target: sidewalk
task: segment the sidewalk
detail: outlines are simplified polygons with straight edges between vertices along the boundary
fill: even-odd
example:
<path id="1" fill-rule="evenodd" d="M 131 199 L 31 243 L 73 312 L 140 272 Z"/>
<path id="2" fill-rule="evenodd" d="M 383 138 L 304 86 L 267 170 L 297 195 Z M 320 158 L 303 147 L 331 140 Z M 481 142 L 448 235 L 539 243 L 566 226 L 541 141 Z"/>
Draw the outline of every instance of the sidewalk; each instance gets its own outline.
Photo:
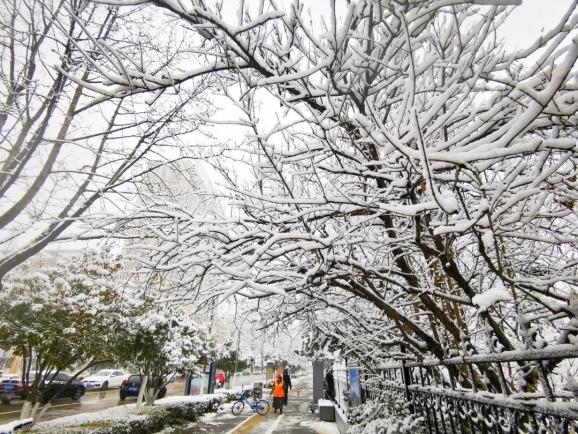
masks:
<path id="1" fill-rule="evenodd" d="M 284 408 L 282 415 L 273 413 L 273 409 L 265 416 L 253 414 L 251 409 L 246 410 L 239 416 L 232 415 L 230 411 L 213 417 L 209 419 L 205 418 L 203 422 L 182 432 L 182 434 L 272 434 L 339 434 L 335 423 L 319 422 L 317 414 L 310 414 L 309 405 L 312 395 L 312 382 L 310 377 L 295 379 L 293 390 L 289 392 L 288 406 Z M 299 397 L 295 396 L 297 385 L 301 386 L 301 392 Z M 270 399 L 268 395 L 264 397 Z"/>

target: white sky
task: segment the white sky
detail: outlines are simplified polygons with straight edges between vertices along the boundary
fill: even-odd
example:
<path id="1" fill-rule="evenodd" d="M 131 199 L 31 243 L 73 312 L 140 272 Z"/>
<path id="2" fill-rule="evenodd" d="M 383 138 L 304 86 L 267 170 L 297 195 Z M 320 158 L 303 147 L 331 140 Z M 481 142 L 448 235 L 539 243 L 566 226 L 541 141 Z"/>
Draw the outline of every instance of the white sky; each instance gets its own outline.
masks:
<path id="1" fill-rule="evenodd" d="M 572 3 L 572 0 L 523 0 L 523 4 L 514 8 L 510 16 L 502 29 L 502 35 L 508 49 L 522 48 L 531 43 L 541 34 L 542 30 L 547 31 L 557 24 L 566 11 Z"/>

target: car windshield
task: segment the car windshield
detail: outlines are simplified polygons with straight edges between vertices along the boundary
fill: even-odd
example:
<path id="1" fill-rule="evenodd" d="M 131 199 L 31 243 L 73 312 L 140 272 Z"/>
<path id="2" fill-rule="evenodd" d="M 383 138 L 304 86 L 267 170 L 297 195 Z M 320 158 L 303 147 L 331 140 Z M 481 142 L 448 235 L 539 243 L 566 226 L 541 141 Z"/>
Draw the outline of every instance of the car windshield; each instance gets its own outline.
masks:
<path id="1" fill-rule="evenodd" d="M 97 376 L 110 376 L 113 372 L 113 370 L 109 369 L 103 369 L 105 370 L 100 370 L 95 373 L 94 375 Z"/>
<path id="2" fill-rule="evenodd" d="M 140 375 L 131 375 L 129 379 L 129 381 L 130 383 L 139 384 L 141 383 L 141 379 Z"/>
<path id="3" fill-rule="evenodd" d="M 64 373 L 60 373 L 56 374 L 51 374 L 47 376 L 46 381 L 68 381 L 70 378 L 71 377 Z"/>

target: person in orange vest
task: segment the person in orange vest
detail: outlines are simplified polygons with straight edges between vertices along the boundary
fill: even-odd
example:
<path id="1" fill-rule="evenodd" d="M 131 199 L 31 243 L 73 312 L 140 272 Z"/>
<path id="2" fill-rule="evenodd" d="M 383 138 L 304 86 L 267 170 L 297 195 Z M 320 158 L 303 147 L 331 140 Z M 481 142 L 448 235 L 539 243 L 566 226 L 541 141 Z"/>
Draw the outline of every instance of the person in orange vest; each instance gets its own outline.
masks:
<path id="1" fill-rule="evenodd" d="M 274 382 L 271 394 L 273 397 L 273 403 L 274 413 L 276 413 L 278 409 L 282 415 L 285 393 L 285 388 L 283 380 L 281 374 L 277 373 L 275 382 Z"/>

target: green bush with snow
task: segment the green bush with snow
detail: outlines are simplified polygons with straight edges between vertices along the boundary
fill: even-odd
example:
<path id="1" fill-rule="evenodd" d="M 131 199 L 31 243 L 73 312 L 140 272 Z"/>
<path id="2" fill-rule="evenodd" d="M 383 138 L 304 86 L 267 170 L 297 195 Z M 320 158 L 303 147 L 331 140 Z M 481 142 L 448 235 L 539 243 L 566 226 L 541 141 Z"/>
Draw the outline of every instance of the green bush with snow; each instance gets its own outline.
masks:
<path id="1" fill-rule="evenodd" d="M 232 399 L 233 395 L 223 394 L 218 395 L 212 395 L 184 397 L 171 397 L 157 401 L 157 405 L 151 406 L 145 406 L 138 409 L 135 404 L 121 406 L 94 413 L 86 413 L 39 423 L 28 429 L 19 432 L 31 434 L 145 434 L 157 432 L 167 427 L 182 425 L 197 421 L 204 414 L 217 411 L 223 403 Z"/>

